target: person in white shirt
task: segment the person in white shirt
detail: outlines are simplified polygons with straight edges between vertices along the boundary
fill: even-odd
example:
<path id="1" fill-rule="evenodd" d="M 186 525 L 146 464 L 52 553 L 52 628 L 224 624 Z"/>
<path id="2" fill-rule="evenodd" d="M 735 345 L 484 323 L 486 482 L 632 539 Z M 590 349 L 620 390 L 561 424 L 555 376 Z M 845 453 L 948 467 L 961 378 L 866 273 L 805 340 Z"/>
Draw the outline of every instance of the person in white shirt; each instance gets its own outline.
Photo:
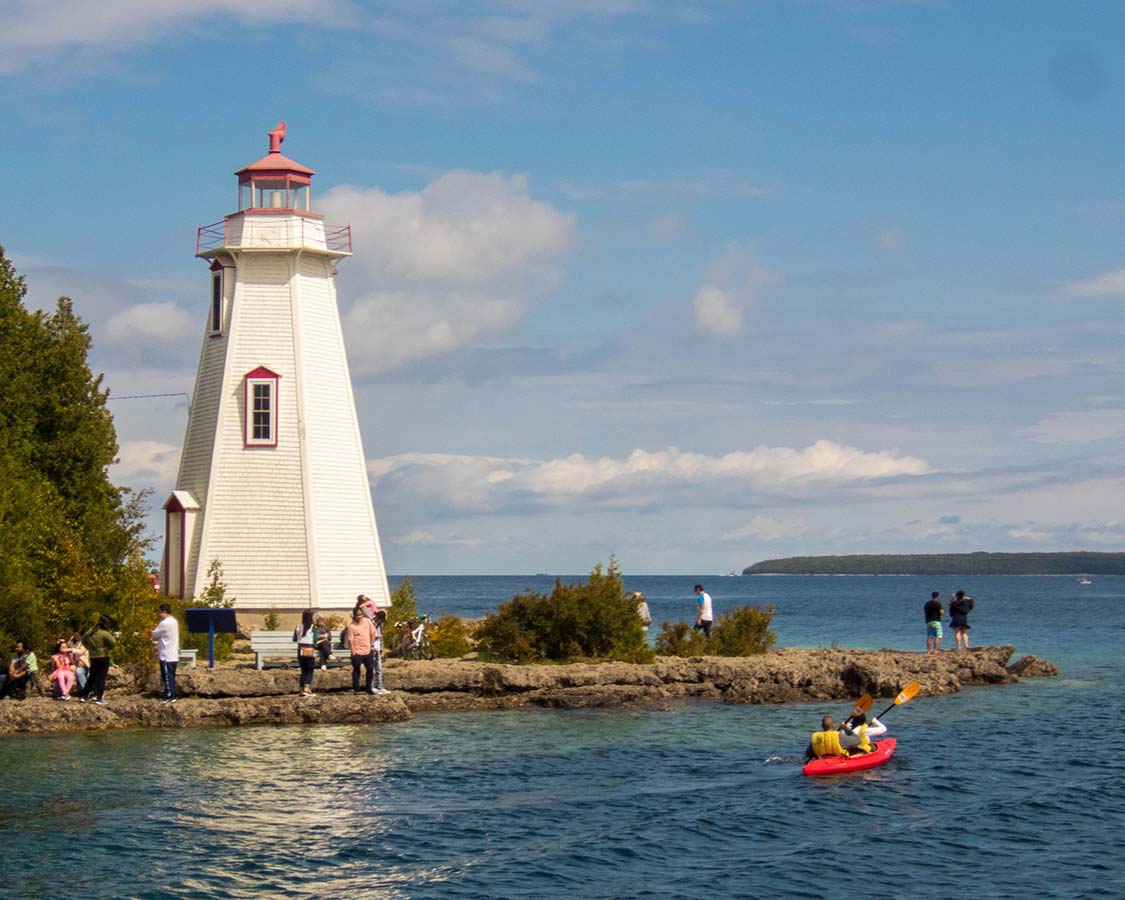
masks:
<path id="1" fill-rule="evenodd" d="M 697 595 L 698 608 L 696 621 L 693 627 L 697 630 L 701 630 L 707 638 L 710 638 L 713 619 L 713 604 L 711 596 L 704 590 L 702 584 L 697 584 L 694 588 Z"/>
<path id="2" fill-rule="evenodd" d="M 161 604 L 159 608 L 160 622 L 151 633 L 157 644 L 157 653 L 164 690 L 161 703 L 176 703 L 175 688 L 176 671 L 178 664 L 180 647 L 179 624 L 172 614 L 169 604 Z"/>

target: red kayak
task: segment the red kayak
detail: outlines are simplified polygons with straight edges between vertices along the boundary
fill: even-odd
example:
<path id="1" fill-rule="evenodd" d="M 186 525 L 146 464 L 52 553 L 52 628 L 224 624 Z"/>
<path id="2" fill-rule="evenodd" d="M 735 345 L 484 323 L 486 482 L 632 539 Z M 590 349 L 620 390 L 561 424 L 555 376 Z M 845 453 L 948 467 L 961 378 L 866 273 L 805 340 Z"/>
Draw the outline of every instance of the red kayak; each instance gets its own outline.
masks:
<path id="1" fill-rule="evenodd" d="M 812 760 L 803 767 L 803 774 L 811 776 L 822 776 L 846 774 L 880 766 L 887 762 L 895 752 L 896 738 L 886 738 L 873 745 L 874 749 L 869 753 L 848 757 L 830 756 Z"/>

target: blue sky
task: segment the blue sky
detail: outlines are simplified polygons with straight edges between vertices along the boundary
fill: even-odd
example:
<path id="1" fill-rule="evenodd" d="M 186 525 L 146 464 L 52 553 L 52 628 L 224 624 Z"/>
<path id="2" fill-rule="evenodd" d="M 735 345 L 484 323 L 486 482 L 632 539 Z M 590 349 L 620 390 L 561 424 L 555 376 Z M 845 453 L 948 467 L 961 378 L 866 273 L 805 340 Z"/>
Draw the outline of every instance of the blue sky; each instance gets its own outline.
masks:
<path id="1" fill-rule="evenodd" d="M 1125 93 L 1119 44 L 1125 10 L 1119 3 L 972 3 L 878 0 L 715 2 L 240 0 L 4 1 L 0 48 L 0 109 L 4 124 L 0 243 L 28 277 L 35 305 L 69 294 L 94 334 L 93 362 L 116 396 L 191 391 L 207 305 L 207 267 L 193 256 L 195 230 L 235 208 L 235 169 L 263 155 L 272 125 L 287 120 L 286 154 L 314 168 L 314 207 L 353 229 L 355 256 L 340 266 L 340 303 L 387 566 L 394 573 L 579 572 L 615 553 L 628 573 L 724 571 L 787 554 L 1122 548 L 1125 538 L 1125 316 Z M 186 418 L 185 398 L 112 401 L 122 450 L 114 479 L 163 498 L 172 485 Z"/>

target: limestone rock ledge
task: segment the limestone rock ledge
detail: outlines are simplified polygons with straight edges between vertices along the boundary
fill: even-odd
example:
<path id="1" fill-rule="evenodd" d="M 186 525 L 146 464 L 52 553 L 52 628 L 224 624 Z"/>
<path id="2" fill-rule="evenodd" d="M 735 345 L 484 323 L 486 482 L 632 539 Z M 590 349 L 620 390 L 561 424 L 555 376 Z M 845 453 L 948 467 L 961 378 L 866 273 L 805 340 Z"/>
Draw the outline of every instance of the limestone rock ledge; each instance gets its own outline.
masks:
<path id="1" fill-rule="evenodd" d="M 413 712 L 529 708 L 664 708 L 693 698 L 747 704 L 837 700 L 867 694 L 891 698 L 911 681 L 920 681 L 922 696 L 955 693 L 965 686 L 1015 683 L 1022 677 L 1058 675 L 1058 670 L 1047 661 L 1028 656 L 1008 667 L 1014 647 L 1004 646 L 930 654 L 892 650 L 782 649 L 747 658 L 699 657 L 685 659 L 662 657 L 650 665 L 610 662 L 555 665 L 500 665 L 469 660 L 387 661 L 384 681 L 393 694 L 374 697 L 352 693 L 350 668 L 315 672 L 316 698 L 297 698 L 297 669 L 282 667 L 258 671 L 248 667 L 180 669 L 177 686 L 184 699 L 166 706 L 153 699 L 160 681 L 153 673 L 145 681 L 129 673 L 117 673 L 110 682 L 109 707 L 41 699 L 0 702 L 0 733 L 62 731 L 132 727 L 179 727 L 266 724 L 394 722 L 409 719 Z"/>

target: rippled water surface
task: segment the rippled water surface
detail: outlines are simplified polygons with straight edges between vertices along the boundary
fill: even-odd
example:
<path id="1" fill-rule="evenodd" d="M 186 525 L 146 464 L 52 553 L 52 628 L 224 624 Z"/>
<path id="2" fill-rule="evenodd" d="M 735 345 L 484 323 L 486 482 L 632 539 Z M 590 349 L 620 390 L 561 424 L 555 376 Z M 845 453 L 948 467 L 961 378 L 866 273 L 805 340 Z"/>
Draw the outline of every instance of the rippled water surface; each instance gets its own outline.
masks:
<path id="1" fill-rule="evenodd" d="M 947 592 L 961 585 L 977 598 L 973 634 L 983 643 L 1010 643 L 1061 664 L 1062 677 L 914 701 L 886 716 L 900 748 L 887 767 L 844 778 L 813 780 L 799 775 L 800 752 L 822 709 L 813 706 L 739 707 L 696 703 L 665 712 L 528 711 L 429 715 L 391 726 L 316 726 L 6 738 L 0 746 L 0 869 L 5 897 L 166 897 L 673 898 L 812 897 L 839 893 L 842 881 L 886 897 L 1125 897 L 1125 871 L 1117 832 L 1125 818 L 1125 692 L 1125 665 L 1121 660 L 1125 577 L 1077 587 L 1072 579 L 983 579 L 931 586 Z M 776 603 L 780 644 L 915 647 L 924 642 L 920 609 L 932 579 L 708 579 L 719 606 L 752 600 Z M 416 579 L 420 595 L 432 608 L 472 614 L 541 579 Z M 648 595 L 658 619 L 691 610 L 690 578 L 632 580 Z"/>

